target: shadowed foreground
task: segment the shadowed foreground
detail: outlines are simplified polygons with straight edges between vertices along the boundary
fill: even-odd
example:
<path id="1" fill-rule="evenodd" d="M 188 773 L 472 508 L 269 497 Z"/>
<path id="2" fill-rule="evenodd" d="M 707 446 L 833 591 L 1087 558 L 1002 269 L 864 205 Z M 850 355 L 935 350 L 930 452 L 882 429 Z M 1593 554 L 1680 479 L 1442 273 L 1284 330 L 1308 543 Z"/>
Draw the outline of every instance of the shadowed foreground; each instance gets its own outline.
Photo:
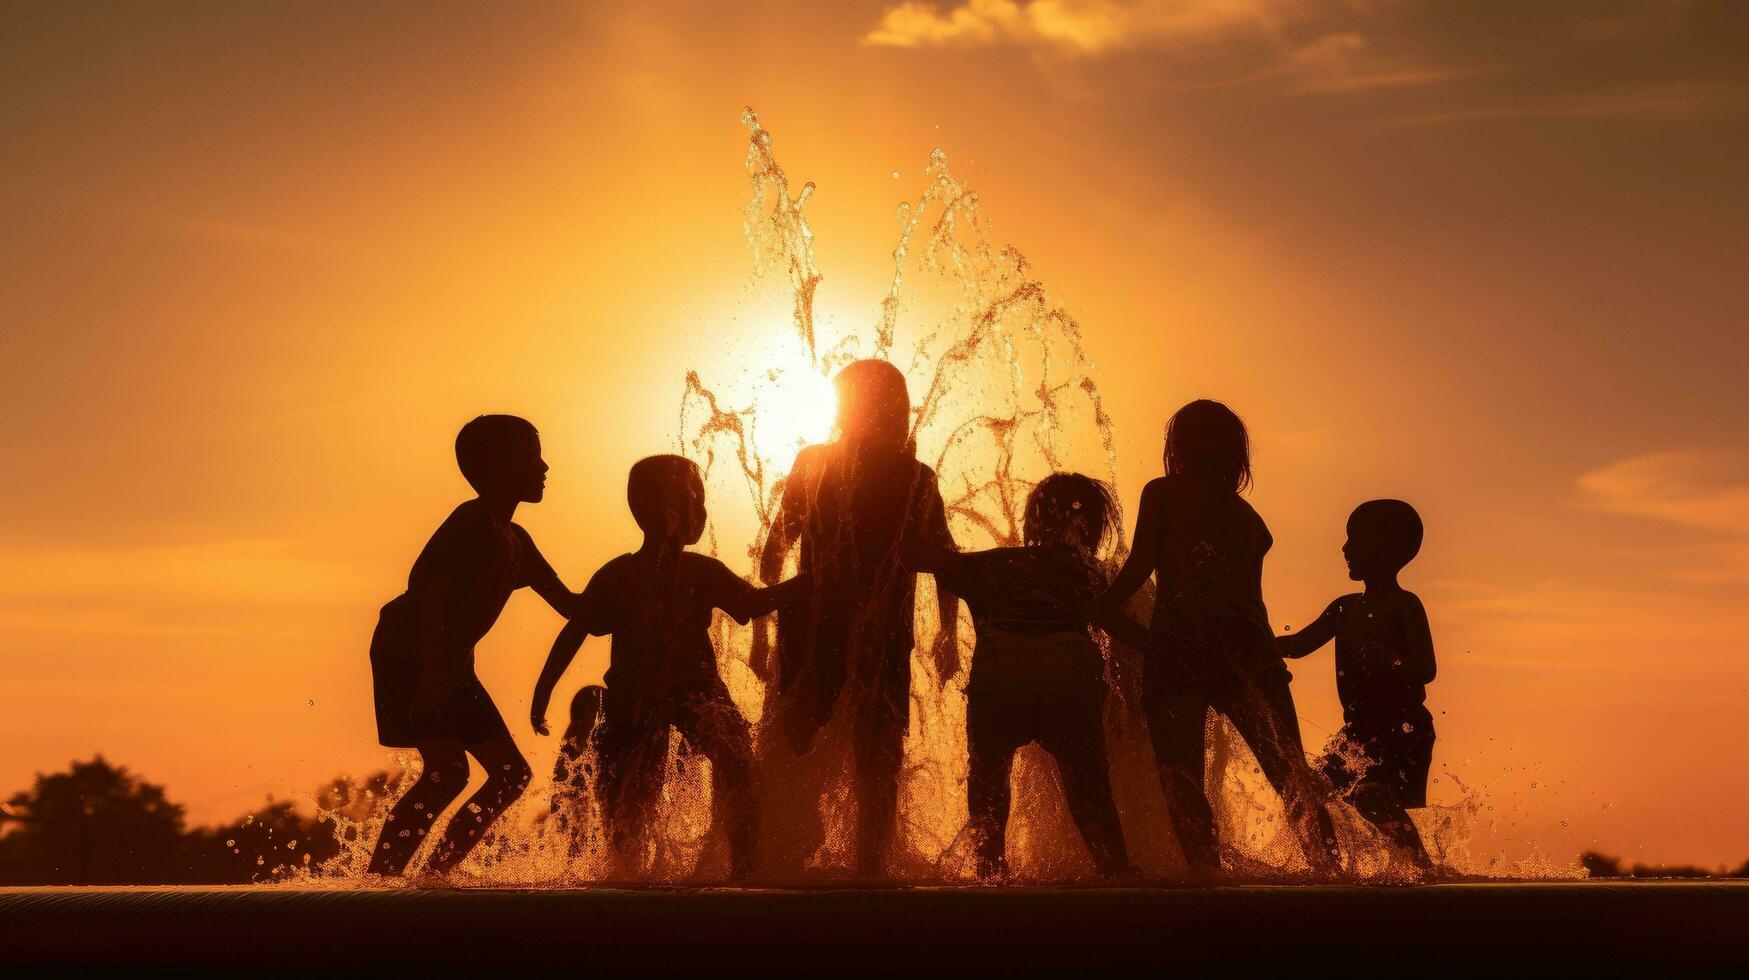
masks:
<path id="1" fill-rule="evenodd" d="M 912 972 L 1000 967 L 1006 971 L 1160 969 L 1202 972 L 1217 969 L 1325 972 L 1589 971 L 1717 968 L 1746 961 L 1741 927 L 1749 920 L 1749 883 L 1463 884 L 1413 888 L 1270 887 L 1080 890 L 1002 889 L 578 891 L 328 891 L 255 888 L 187 889 L 25 889 L 0 891 L 0 957 L 10 965 L 171 965 L 258 970 L 358 969 L 394 965 L 576 967 L 587 970 Z"/>

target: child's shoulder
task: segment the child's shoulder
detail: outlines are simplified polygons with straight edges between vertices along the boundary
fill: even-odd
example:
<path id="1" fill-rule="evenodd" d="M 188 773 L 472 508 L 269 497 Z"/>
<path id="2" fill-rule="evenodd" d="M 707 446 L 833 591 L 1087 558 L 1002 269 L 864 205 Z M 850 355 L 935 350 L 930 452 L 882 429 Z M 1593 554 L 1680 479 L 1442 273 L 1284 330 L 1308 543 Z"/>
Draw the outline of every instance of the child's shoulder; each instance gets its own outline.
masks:
<path id="1" fill-rule="evenodd" d="M 599 581 L 616 580 L 622 578 L 632 569 L 636 556 L 631 553 L 623 553 L 608 560 L 602 564 L 592 576 L 591 583 Z"/>
<path id="2" fill-rule="evenodd" d="M 1401 611 L 1407 614 L 1425 616 L 1425 607 L 1417 594 L 1405 589 L 1398 592 L 1396 601 Z"/>
<path id="3" fill-rule="evenodd" d="M 735 574 L 719 559 L 714 556 L 689 550 L 681 552 L 681 560 L 689 571 L 696 573 L 707 573 L 711 574 L 724 573 L 731 575 Z"/>

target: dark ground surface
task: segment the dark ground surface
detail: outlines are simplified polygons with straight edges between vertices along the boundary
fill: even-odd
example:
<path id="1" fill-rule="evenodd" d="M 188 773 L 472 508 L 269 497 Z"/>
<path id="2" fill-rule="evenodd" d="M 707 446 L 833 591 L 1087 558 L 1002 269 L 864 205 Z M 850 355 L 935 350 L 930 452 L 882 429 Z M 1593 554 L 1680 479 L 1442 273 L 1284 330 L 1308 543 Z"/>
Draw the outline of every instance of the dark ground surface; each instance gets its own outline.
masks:
<path id="1" fill-rule="evenodd" d="M 625 890 L 529 891 L 506 890 L 0 889 L 0 962 L 9 967 L 141 967 L 313 972 L 469 968 L 491 971 L 566 968 L 586 976 L 634 972 L 747 973 L 1130 972 L 1284 974 L 1606 974 L 1738 970 L 1749 967 L 1749 882 L 1614 882 L 1561 884 L 1460 884 L 1407 888 L 1248 887 L 1164 889 Z"/>

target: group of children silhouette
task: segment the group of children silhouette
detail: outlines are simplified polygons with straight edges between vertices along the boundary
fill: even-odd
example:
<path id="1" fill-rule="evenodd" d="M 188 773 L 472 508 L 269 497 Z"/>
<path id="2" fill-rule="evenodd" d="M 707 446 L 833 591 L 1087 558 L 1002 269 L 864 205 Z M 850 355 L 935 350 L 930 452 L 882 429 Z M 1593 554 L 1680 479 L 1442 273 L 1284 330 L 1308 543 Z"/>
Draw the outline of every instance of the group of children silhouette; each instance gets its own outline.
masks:
<path id="1" fill-rule="evenodd" d="M 532 774 L 474 669 L 474 650 L 516 588 L 530 587 L 567 619 L 535 686 L 529 722 L 542 735 L 552 691 L 588 635 L 612 635 L 605 685 L 585 687 L 571 704 L 556 793 L 594 793 L 615 847 L 634 849 L 644 840 L 663 782 L 671 728 L 710 762 L 713 807 L 729 842 L 731 877 L 754 874 L 760 838 L 760 770 L 752 732 L 721 679 L 709 629 L 715 609 L 742 623 L 776 612 L 777 644 L 751 664 L 767 685 L 765 728 L 803 756 L 835 713 L 848 711 L 857 872 L 877 878 L 890 863 L 910 700 L 916 574 L 934 575 L 942 623 L 932 650 L 942 679 L 958 674 L 957 615 L 963 599 L 977 633 L 967 689 L 968 824 L 980 877 L 1004 878 L 1011 764 L 1018 749 L 1034 741 L 1055 758 L 1071 815 L 1100 873 L 1112 879 L 1133 875 L 1109 775 L 1103 716 L 1107 680 L 1098 632 L 1143 653 L 1142 705 L 1177 841 L 1194 876 L 1219 874 L 1219 842 L 1203 779 L 1207 711 L 1220 711 L 1246 741 L 1283 802 L 1313 871 L 1332 874 L 1340 865 L 1327 801 L 1339 793 L 1423 870 L 1432 865 L 1407 809 L 1423 806 L 1435 732 L 1423 700 L 1435 666 L 1425 611 L 1396 578 L 1421 547 L 1420 517 L 1402 500 L 1369 500 L 1350 516 L 1344 558 L 1365 591 L 1336 599 L 1308 629 L 1277 638 L 1261 596 L 1262 561 L 1273 541 L 1264 521 L 1240 494 L 1251 484 L 1250 441 L 1242 421 L 1222 403 L 1200 400 L 1182 407 L 1167 425 L 1163 474 L 1143 489 L 1134 538 L 1120 568 L 1107 556 L 1122 541 L 1118 501 L 1106 483 L 1075 473 L 1052 473 L 1029 491 L 1021 545 L 962 553 L 953 540 L 935 475 L 909 441 L 911 406 L 903 374 L 886 361 L 853 362 L 838 373 L 839 437 L 798 453 L 761 556 L 758 589 L 714 558 L 688 550 L 706 530 L 705 488 L 697 465 L 677 455 L 650 456 L 631 467 L 626 496 L 644 542 L 600 568 L 580 594 L 570 592 L 512 516 L 518 505 L 542 499 L 546 469 L 535 427 L 516 416 L 485 415 L 465 425 L 455 441 L 459 467 L 479 496 L 456 507 L 414 563 L 406 592 L 384 607 L 371 647 L 379 741 L 420 752 L 423 772 L 394 806 L 371 853 L 371 873 L 402 875 L 430 831 L 467 785 L 471 754 L 489 777 L 452 819 L 428 859 L 432 874 L 454 868 L 527 785 Z M 1343 746 L 1313 766 L 1303 751 L 1284 658 L 1305 657 L 1334 638 Z M 1122 607 L 1152 579 L 1154 602 L 1148 627 L 1129 619 Z M 586 787 L 577 763 L 593 745 L 598 763 Z M 791 552 L 799 547 L 796 576 L 779 582 Z"/>

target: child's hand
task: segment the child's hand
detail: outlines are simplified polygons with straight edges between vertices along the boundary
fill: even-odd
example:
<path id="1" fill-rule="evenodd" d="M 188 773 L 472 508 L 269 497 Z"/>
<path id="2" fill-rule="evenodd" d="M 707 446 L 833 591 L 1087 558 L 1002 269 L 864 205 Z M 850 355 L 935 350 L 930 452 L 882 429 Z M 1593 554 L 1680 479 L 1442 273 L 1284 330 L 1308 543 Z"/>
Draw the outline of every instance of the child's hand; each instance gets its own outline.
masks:
<path id="1" fill-rule="evenodd" d="M 537 734 L 543 736 L 549 735 L 550 731 L 546 720 L 544 707 L 531 707 L 530 720 L 533 731 Z"/>

